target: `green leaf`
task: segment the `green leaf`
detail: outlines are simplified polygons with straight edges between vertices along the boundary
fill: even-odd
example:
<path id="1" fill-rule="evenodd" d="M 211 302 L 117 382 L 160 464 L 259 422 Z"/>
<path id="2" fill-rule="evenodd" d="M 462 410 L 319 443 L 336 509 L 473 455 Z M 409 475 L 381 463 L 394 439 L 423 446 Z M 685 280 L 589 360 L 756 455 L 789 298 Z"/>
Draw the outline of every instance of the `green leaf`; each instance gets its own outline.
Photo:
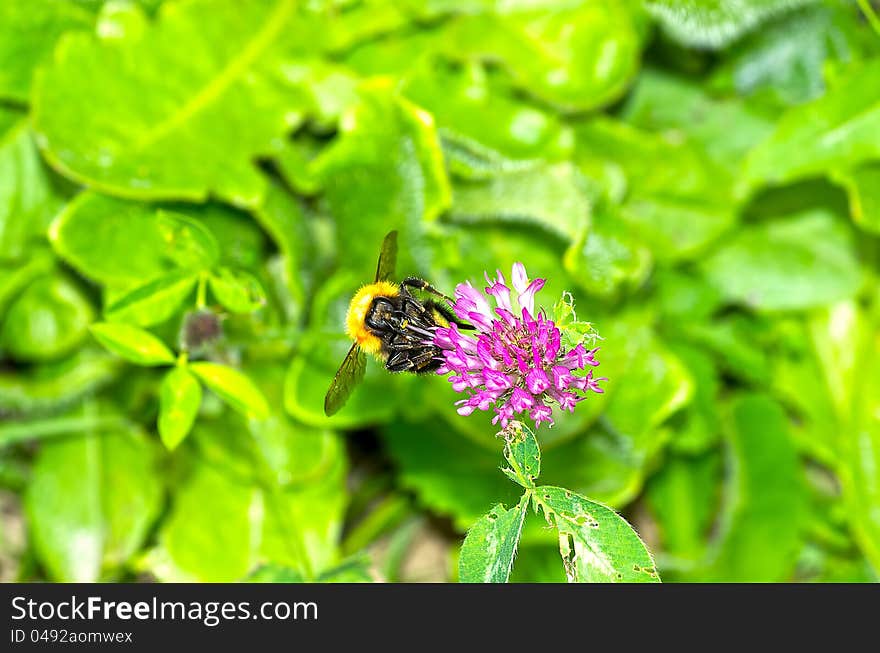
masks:
<path id="1" fill-rule="evenodd" d="M 527 489 L 534 487 L 535 480 L 539 477 L 541 469 L 541 453 L 534 432 L 524 424 L 514 421 L 500 433 L 506 440 L 504 451 L 504 456 L 511 468 L 502 468 L 503 472 L 515 482 Z"/>
<path id="2" fill-rule="evenodd" d="M 638 230 L 633 228 L 621 219 L 618 211 L 605 201 L 593 209 L 591 226 L 580 233 L 565 253 L 563 260 L 564 267 L 588 293 L 601 297 L 613 297 L 621 288 L 635 288 L 641 285 L 650 274 L 653 258 L 650 250 L 637 238 Z"/>
<path id="3" fill-rule="evenodd" d="M 849 231 L 833 214 L 820 210 L 813 211 L 744 228 L 703 263 L 702 267 L 709 281 L 718 288 L 726 300 L 761 310 L 785 310 L 808 308 L 852 296 L 859 290 L 861 275 Z"/>
<path id="4" fill-rule="evenodd" d="M 677 452 L 702 453 L 718 442 L 720 431 L 720 417 L 718 410 L 719 395 L 721 387 L 720 374 L 712 358 L 700 349 L 680 343 L 670 343 L 670 349 L 685 366 L 694 383 L 694 391 L 691 404 L 685 409 L 682 422 L 675 431 L 671 445 Z"/>
<path id="5" fill-rule="evenodd" d="M 86 190 L 71 201 L 52 223 L 49 235 L 56 254 L 86 277 L 102 284 L 117 287 L 131 287 L 180 269 L 198 271 L 213 265 L 217 257 L 218 246 L 213 236 L 200 222 L 179 213 L 157 210 L 149 204 L 120 200 Z"/>
<path id="6" fill-rule="evenodd" d="M 256 419 L 265 419 L 270 414 L 270 409 L 265 397 L 249 378 L 241 372 L 228 366 L 206 362 L 194 362 L 188 368 L 209 388 L 234 409 L 246 416 Z"/>
<path id="7" fill-rule="evenodd" d="M 173 511 L 164 521 L 159 537 L 160 546 L 151 556 L 148 562 L 151 569 L 163 580 L 198 582 L 235 582 L 248 574 L 256 559 L 256 553 L 253 548 L 262 526 L 262 497 L 256 488 L 224 475 L 214 467 L 202 464 L 196 466 L 192 473 L 176 491 Z"/>
<path id="8" fill-rule="evenodd" d="M 126 322 L 144 327 L 160 324 L 177 313 L 187 298 L 192 292 L 198 280 L 198 275 L 185 271 L 170 273 L 131 290 L 112 302 L 105 310 L 105 318 L 115 322 Z"/>
<path id="9" fill-rule="evenodd" d="M 200 222 L 180 213 L 159 209 L 156 214 L 155 220 L 157 233 L 164 246 L 164 253 L 176 266 L 189 270 L 205 270 L 215 265 L 219 259 L 220 254 L 218 244 L 211 232 Z"/>
<path id="10" fill-rule="evenodd" d="M 143 543 L 162 503 L 162 489 L 155 465 L 155 453 L 151 444 L 141 435 L 130 433 L 108 433 L 104 435 L 79 435 L 43 443 L 37 458 L 25 498 L 25 509 L 36 552 L 52 580 L 60 582 L 94 582 L 109 575 L 113 577 Z"/>
<path id="11" fill-rule="evenodd" d="M 603 117 L 581 125 L 576 132 L 577 141 L 576 160 L 583 173 L 600 184 L 609 199 L 622 202 L 619 216 L 660 261 L 695 257 L 731 228 L 736 221 L 731 196 L 731 178 L 727 171 L 711 161 L 698 145 L 682 139 L 677 133 L 650 133 Z M 657 161 L 664 161 L 662 166 L 655 165 Z"/>
<path id="12" fill-rule="evenodd" d="M 16 369 L 0 372 L 0 409 L 15 412 L 39 412 L 58 409 L 74 403 L 104 387 L 115 379 L 120 367 L 119 361 L 96 347 L 82 349 L 72 356 L 58 361 L 31 366 L 27 369 Z"/>
<path id="13" fill-rule="evenodd" d="M 286 291 L 284 299 L 289 303 L 289 313 L 296 316 L 304 309 L 305 299 L 304 281 L 302 272 L 310 253 L 308 248 L 312 245 L 304 210 L 297 199 L 278 184 L 271 184 L 268 189 L 263 203 L 255 212 L 255 218 L 276 244 L 284 258 L 283 278 Z"/>
<path id="14" fill-rule="evenodd" d="M 732 429 L 730 435 L 731 462 L 733 467 L 726 495 L 728 501 L 722 521 L 724 529 L 712 563 L 699 579 L 717 582 L 777 582 L 789 580 L 794 569 L 805 515 L 805 494 L 796 451 L 791 440 L 786 416 L 778 403 L 764 395 L 747 395 L 736 400 L 732 407 Z"/>
<path id="15" fill-rule="evenodd" d="M 822 95 L 827 89 L 822 69 L 830 62 L 848 61 L 859 55 L 858 18 L 855 9 L 842 3 L 815 3 L 800 10 L 781 14 L 758 30 L 735 43 L 725 55 L 725 59 L 713 74 L 713 85 L 731 89 L 744 96 L 757 95 L 769 96 L 782 105 L 794 105 L 812 100 Z"/>
<path id="16" fill-rule="evenodd" d="M 160 387 L 160 407 L 158 421 L 158 430 L 162 441 L 168 450 L 174 450 L 191 430 L 197 416 L 202 400 L 202 390 L 197 380 L 186 367 L 177 367 L 166 374 Z"/>
<path id="17" fill-rule="evenodd" d="M 233 0 L 196 0 L 159 13 L 157 20 L 142 30 L 124 34 L 124 38 L 102 38 L 80 33 L 69 34 L 51 62 L 35 79 L 33 98 L 33 121 L 41 147 L 55 166 L 84 184 L 112 194 L 139 199 L 205 199 L 209 192 L 240 206 L 256 206 L 266 186 L 251 160 L 257 155 L 270 150 L 273 141 L 302 119 L 296 102 L 291 105 L 280 69 L 281 46 L 296 4 L 291 0 L 257 0 L 243 5 Z M 216 134 L 232 121 L 236 124 L 235 135 L 222 149 L 216 146 Z M 151 89 L 145 102 L 143 88 Z"/>
<path id="18" fill-rule="evenodd" d="M 467 529 L 485 513 L 487 507 L 499 502 L 512 506 L 519 498 L 518 488 L 498 473 L 500 443 L 492 437 L 490 428 L 482 428 L 485 444 L 455 431 L 444 419 L 436 419 L 420 422 L 397 420 L 389 422 L 382 431 L 383 439 L 399 469 L 400 481 L 403 487 L 415 491 L 421 504 L 428 507 L 434 512 L 452 517 L 456 526 L 462 530 Z M 453 414 L 449 419 L 463 419 L 448 408 Z M 438 465 L 437 460 L 444 460 L 444 465 Z"/>
<path id="19" fill-rule="evenodd" d="M 135 364 L 147 366 L 173 364 L 175 358 L 173 352 L 158 338 L 145 330 L 125 324 L 109 323 L 93 323 L 90 327 L 93 336 L 108 350 Z"/>
<path id="20" fill-rule="evenodd" d="M 508 510 L 501 504 L 496 505 L 470 528 L 462 546 L 459 559 L 459 582 L 468 583 L 507 583 L 509 578 L 529 503 L 529 495 L 525 492 L 515 508 Z"/>
<path id="21" fill-rule="evenodd" d="M 0 330 L 0 344 L 13 359 L 21 361 L 42 361 L 54 359 L 68 354 L 82 342 L 86 335 L 88 326 L 94 315 L 94 310 L 80 289 L 66 276 L 59 274 L 37 278 L 11 303 Z"/>
<path id="22" fill-rule="evenodd" d="M 659 337 L 645 323 L 647 315 L 633 314 L 602 325 L 603 341 L 599 358 L 601 365 L 595 372 L 609 377 L 605 396 L 591 397 L 590 401 L 601 401 L 605 406 L 604 417 L 616 432 L 624 437 L 627 455 L 644 464 L 660 450 L 670 434 L 659 427 L 670 417 L 689 403 L 694 393 L 694 383 L 684 364 L 664 345 Z"/>
<path id="23" fill-rule="evenodd" d="M 540 166 L 497 175 L 484 182 L 460 182 L 455 184 L 449 219 L 458 223 L 479 222 L 520 222 L 531 223 L 569 240 L 586 229 L 589 222 L 590 207 L 586 194 L 585 181 L 575 167 L 567 162 L 551 166 Z"/>
<path id="24" fill-rule="evenodd" d="M 559 544 L 568 582 L 659 582 L 659 576 L 649 552 L 637 534 L 625 520 L 609 508 L 563 488 L 550 486 L 541 486 L 533 490 L 532 497 L 536 510 L 540 509 L 550 525 L 556 528 L 559 534 Z"/>
<path id="25" fill-rule="evenodd" d="M 667 460 L 661 469 L 650 481 L 647 487 L 646 498 L 651 511 L 657 521 L 664 552 L 673 557 L 678 565 L 699 562 L 705 555 L 711 527 L 720 500 L 721 480 L 721 460 L 717 454 L 709 454 L 697 458 L 675 457 Z"/>
<path id="26" fill-rule="evenodd" d="M 816 344 L 825 356 L 825 369 L 831 383 L 838 379 L 841 386 L 835 389 L 844 403 L 837 404 L 851 412 L 844 417 L 839 440 L 842 462 L 841 477 L 848 518 L 858 543 L 876 573 L 880 572 L 880 517 L 877 510 L 880 504 L 880 378 L 880 311 L 875 302 L 872 317 L 852 312 L 847 320 L 847 311 L 835 311 L 829 324 L 830 338 L 823 338 Z"/>
<path id="27" fill-rule="evenodd" d="M 219 303 L 229 310 L 235 313 L 250 313 L 264 306 L 267 301 L 264 291 L 258 280 L 248 272 L 221 267 L 209 274 L 209 282 L 211 290 Z"/>
<path id="28" fill-rule="evenodd" d="M 369 569 L 370 563 L 366 557 L 354 557 L 322 572 L 315 578 L 315 582 L 326 583 L 365 583 L 374 581 Z M 307 582 L 307 578 L 299 570 L 275 564 L 267 564 L 261 566 L 246 578 L 247 582 L 256 583 L 300 583 Z"/>
<path id="29" fill-rule="evenodd" d="M 337 547 L 346 503 L 345 481 L 347 472 L 345 450 L 341 439 L 333 434 L 302 427 L 275 414 L 265 421 L 248 420 L 228 411 L 213 419 L 200 419 L 189 438 L 190 445 L 177 455 L 197 454 L 190 460 L 192 473 L 178 491 L 174 506 L 159 535 L 159 544 L 144 563 L 163 580 L 220 582 L 243 579 L 256 565 L 266 563 L 288 568 L 305 580 L 319 580 L 339 563 Z M 274 364 L 270 371 L 262 370 L 254 376 L 273 399 L 279 394 L 283 368 Z"/>
<path id="30" fill-rule="evenodd" d="M 875 81 L 880 75 L 880 59 L 874 59 L 856 68 L 842 79 L 825 95 L 811 103 L 792 108 L 782 116 L 772 134 L 751 153 L 744 174 L 744 181 L 751 190 L 763 184 L 778 185 L 800 179 L 826 174 L 831 169 L 853 167 L 867 160 L 880 158 L 880 99 L 875 91 Z"/>
<path id="31" fill-rule="evenodd" d="M 555 11 L 541 11 L 526 3 L 524 8 L 514 6 L 495 13 L 472 13 L 463 15 L 454 23 L 449 36 L 445 36 L 449 54 L 475 56 L 487 61 L 500 61 L 519 89 L 563 111 L 572 112 L 588 110 L 608 104 L 622 95 L 637 70 L 641 44 L 638 10 L 633 2 L 608 3 L 565 3 Z"/>
<path id="32" fill-rule="evenodd" d="M 428 113 L 396 95 L 388 83 L 378 81 L 364 87 L 360 94 L 360 102 L 347 112 L 340 125 L 340 136 L 313 162 L 314 170 L 326 190 L 324 196 L 337 228 L 337 241 L 345 245 L 345 257 L 342 263 L 357 270 L 360 280 L 371 279 L 375 272 L 375 263 L 384 236 L 392 225 L 400 231 L 400 250 L 399 270 L 418 271 L 419 252 L 425 250 L 420 238 L 424 229 L 423 222 L 436 218 L 450 204 L 450 190 L 433 118 Z"/>
<path id="33" fill-rule="evenodd" d="M 689 46 L 717 48 L 723 47 L 744 33 L 754 28 L 762 22 L 791 8 L 807 4 L 816 0 L 650 0 L 646 4 L 647 9 L 659 20 L 667 31 L 678 40 Z"/>
<path id="34" fill-rule="evenodd" d="M 0 5 L 0 98 L 23 103 L 28 101 L 33 74 L 40 65 L 50 60 L 53 49 L 60 37 L 67 31 L 91 29 L 95 17 L 77 2 L 58 2 L 54 0 L 30 0 L 26 3 L 7 2 Z"/>
<path id="35" fill-rule="evenodd" d="M 832 171 L 832 178 L 846 190 L 849 200 L 850 214 L 854 222 L 863 229 L 876 234 L 880 233 L 880 163 L 869 162 L 847 171 Z"/>
<path id="36" fill-rule="evenodd" d="M 44 238 L 54 213 L 61 207 L 62 200 L 51 175 L 41 160 L 25 117 L 18 120 L 19 114 L 0 108 L 0 259 L 20 259 L 27 255 L 35 240 Z M 2 124 L 9 118 L 10 123 L 8 129 L 4 129 Z M 2 63 L 0 63 L 0 76 L 2 76 Z M 0 50 L 4 45 L 0 41 Z"/>
<path id="37" fill-rule="evenodd" d="M 461 69 L 436 58 L 424 62 L 403 79 L 402 94 L 433 114 L 451 170 L 456 174 L 472 178 L 485 177 L 526 165 L 539 159 L 558 161 L 572 149 L 571 133 L 552 115 L 509 97 L 502 88 L 493 86 L 485 68 L 476 62 Z"/>
<path id="38" fill-rule="evenodd" d="M 707 84 L 687 76 L 672 74 L 661 69 L 646 67 L 641 73 L 633 90 L 627 99 L 623 114 L 626 121 L 640 129 L 665 132 L 671 138 L 685 138 L 705 154 L 715 164 L 734 175 L 739 174 L 742 162 L 751 149 L 767 137 L 774 128 L 774 122 L 755 106 L 739 98 L 720 97 L 707 88 Z M 735 123 L 736 129 L 729 128 Z"/>

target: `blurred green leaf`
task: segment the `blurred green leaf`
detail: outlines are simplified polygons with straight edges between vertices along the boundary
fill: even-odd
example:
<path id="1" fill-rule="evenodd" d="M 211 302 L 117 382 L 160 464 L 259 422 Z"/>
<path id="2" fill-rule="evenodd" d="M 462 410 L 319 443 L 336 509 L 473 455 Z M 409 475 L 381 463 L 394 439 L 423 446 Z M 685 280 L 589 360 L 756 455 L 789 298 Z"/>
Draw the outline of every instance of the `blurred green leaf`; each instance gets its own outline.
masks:
<path id="1" fill-rule="evenodd" d="M 593 210 L 591 223 L 588 229 L 583 229 L 566 252 L 563 261 L 565 268 L 580 285 L 590 294 L 605 298 L 612 297 L 622 288 L 635 288 L 644 282 L 651 272 L 652 258 L 651 251 L 638 239 L 638 231 L 622 220 L 617 209 L 604 200 Z"/>
<path id="2" fill-rule="evenodd" d="M 158 430 L 163 444 L 170 450 L 174 450 L 187 435 L 190 431 L 197 416 L 202 399 L 202 390 L 197 380 L 186 367 L 176 367 L 165 375 L 160 388 L 160 407 L 158 421 Z"/>
<path id="3" fill-rule="evenodd" d="M 185 301 L 191 294 L 196 285 L 198 276 L 190 272 L 182 271 L 167 274 L 127 292 L 107 306 L 104 313 L 107 319 L 116 322 L 127 322 L 143 327 L 153 326 L 165 321 L 178 312 Z"/>
<path id="4" fill-rule="evenodd" d="M 184 484 L 176 489 L 173 510 L 164 523 L 159 536 L 159 548 L 152 553 L 147 565 L 162 580 L 217 582 L 233 582 L 246 576 L 256 561 L 255 542 L 263 517 L 261 496 L 255 487 L 238 483 L 211 466 L 197 465 Z"/>
<path id="5" fill-rule="evenodd" d="M 45 237 L 49 224 L 56 211 L 61 208 L 62 200 L 56 183 L 41 160 L 25 117 L 0 107 L 0 259 L 21 259 L 28 253 L 34 240 Z M 4 45 L 0 35 L 0 49 Z M 0 77 L 4 67 L 0 63 Z M 4 123 L 9 122 L 8 128 Z"/>
<path id="6" fill-rule="evenodd" d="M 563 3 L 550 11 L 540 11 L 528 3 L 523 6 L 512 5 L 495 13 L 472 13 L 461 15 L 452 27 L 447 49 L 457 54 L 463 53 L 490 61 L 500 61 L 520 89 L 563 111 L 573 112 L 596 108 L 612 102 L 622 95 L 636 71 L 641 47 L 640 13 L 636 3 L 614 2 L 610 3 Z"/>
<path id="7" fill-rule="evenodd" d="M 807 4 L 816 0 L 650 0 L 646 4 L 647 9 L 660 20 L 665 29 L 677 39 L 689 46 L 718 48 L 722 47 L 764 21 L 791 8 Z"/>
<path id="8" fill-rule="evenodd" d="M 345 561 L 334 567 L 323 571 L 315 578 L 315 582 L 330 583 L 355 583 L 370 582 L 374 580 L 370 574 L 368 559 L 356 557 Z M 260 583 L 302 583 L 308 580 L 299 570 L 275 564 L 267 564 L 260 567 L 245 580 L 249 582 Z"/>
<path id="9" fill-rule="evenodd" d="M 223 365 L 207 362 L 195 362 L 188 367 L 199 379 L 222 399 L 237 411 L 249 417 L 256 419 L 265 419 L 270 414 L 270 408 L 263 394 L 246 375 L 236 369 Z"/>
<path id="10" fill-rule="evenodd" d="M 577 130 L 576 160 L 586 176 L 598 182 L 612 201 L 622 201 L 620 216 L 649 248 L 658 260 L 675 260 L 695 257 L 734 225 L 735 219 L 730 192 L 730 179 L 725 170 L 713 164 L 699 148 L 675 135 L 642 131 L 620 122 L 600 118 L 581 125 Z"/>
<path id="11" fill-rule="evenodd" d="M 876 234 L 880 232 L 880 163 L 870 162 L 846 171 L 832 171 L 832 178 L 846 190 L 849 200 L 850 214 L 854 222 L 863 229 Z"/>
<path id="12" fill-rule="evenodd" d="M 178 212 L 158 211 L 151 205 L 117 199 L 87 191 L 77 196 L 53 222 L 49 235 L 56 254 L 86 277 L 102 284 L 119 287 L 130 287 L 180 269 L 197 271 L 211 266 L 216 259 L 218 246 L 212 234 L 200 223 Z"/>
<path id="13" fill-rule="evenodd" d="M 702 266 L 710 282 L 718 288 L 726 299 L 758 310 L 786 310 L 808 308 L 854 295 L 859 289 L 861 276 L 849 231 L 834 215 L 818 210 L 783 218 L 744 228 L 704 262 Z"/>
<path id="14" fill-rule="evenodd" d="M 659 582 L 659 577 L 652 558 L 641 539 L 626 521 L 609 508 L 563 488 L 550 486 L 540 486 L 533 491 L 532 497 L 536 510 L 540 509 L 549 523 L 558 530 L 560 552 L 569 582 Z"/>
<path id="15" fill-rule="evenodd" d="M 450 191 L 434 121 L 431 115 L 395 94 L 389 84 L 377 82 L 362 88 L 359 103 L 350 109 L 343 118 L 338 138 L 312 163 L 325 191 L 325 198 L 336 223 L 338 241 L 347 253 L 340 263 L 359 272 L 364 282 L 372 280 L 381 244 L 386 233 L 393 228 L 400 231 L 400 250 L 398 268 L 414 272 L 426 265 L 421 262 L 423 222 L 437 217 L 450 204 Z"/>
<path id="16" fill-rule="evenodd" d="M 515 507 L 509 510 L 499 503 L 469 529 L 461 549 L 459 561 L 459 582 L 470 583 L 485 582 L 506 583 L 509 578 L 529 503 L 529 496 L 526 492 Z"/>
<path id="17" fill-rule="evenodd" d="M 455 184 L 449 219 L 456 222 L 525 222 L 534 224 L 568 240 L 585 230 L 589 222 L 590 209 L 585 188 L 585 181 L 574 166 L 567 162 L 552 166 L 544 166 L 500 174 L 482 182 L 460 182 Z"/>
<path id="18" fill-rule="evenodd" d="M 119 361 L 97 348 L 84 348 L 68 358 L 33 366 L 28 369 L 14 369 L 10 371 L 0 371 L 0 409 L 11 412 L 41 412 L 59 408 L 75 402 L 112 382 L 119 370 Z"/>
<path id="19" fill-rule="evenodd" d="M 650 481 L 647 488 L 646 497 L 651 511 L 658 523 L 664 553 L 673 559 L 669 564 L 681 565 L 700 561 L 705 554 L 712 524 L 720 500 L 721 472 L 720 458 L 713 453 L 696 458 L 674 457 L 667 460 L 661 469 Z"/>
<path id="20" fill-rule="evenodd" d="M 147 331 L 129 325 L 103 322 L 93 324 L 89 327 L 92 334 L 105 348 L 131 362 L 140 365 L 161 365 L 172 364 L 175 359 L 173 352 L 158 338 Z"/>
<path id="21" fill-rule="evenodd" d="M 266 297 L 262 287 L 257 279 L 249 273 L 242 271 L 236 271 L 222 267 L 209 274 L 209 284 L 212 292 L 222 306 L 235 313 L 251 313 L 266 304 Z"/>
<path id="22" fill-rule="evenodd" d="M 768 22 L 764 27 L 733 44 L 725 60 L 713 74 L 714 85 L 734 89 L 740 95 L 766 94 L 782 105 L 798 104 L 818 98 L 826 90 L 823 68 L 827 61 L 848 61 L 858 54 L 859 47 L 857 35 L 858 15 L 852 6 L 833 2 L 829 3 L 812 3 L 798 11 L 784 13 Z"/>
<path id="23" fill-rule="evenodd" d="M 26 494 L 25 509 L 37 552 L 51 579 L 62 582 L 94 582 L 109 574 L 111 579 L 142 544 L 161 506 L 162 489 L 155 465 L 154 449 L 146 439 L 135 433 L 108 433 L 104 435 L 79 435 L 44 443 L 41 447 Z"/>
<path id="24" fill-rule="evenodd" d="M 0 328 L 0 344 L 11 357 L 20 361 L 41 361 L 54 359 L 70 353 L 85 338 L 88 326 L 94 316 L 94 310 L 78 286 L 66 276 L 57 273 L 50 276 L 41 277 L 29 285 L 11 304 Z"/>
<path id="25" fill-rule="evenodd" d="M 753 189 L 763 184 L 778 185 L 795 180 L 827 174 L 829 170 L 852 167 L 868 160 L 880 158 L 880 102 L 873 83 L 880 75 L 880 59 L 873 59 L 851 71 L 826 94 L 813 102 L 792 108 L 783 115 L 772 134 L 750 153 L 743 182 Z"/>
<path id="26" fill-rule="evenodd" d="M 645 68 L 640 75 L 634 88 L 626 102 L 624 113 L 626 121 L 641 129 L 662 131 L 673 141 L 685 138 L 700 149 L 715 164 L 732 173 L 737 173 L 747 153 L 771 133 L 775 123 L 764 112 L 740 98 L 720 97 L 710 92 L 705 83 L 699 83 L 691 78 L 673 74 L 652 68 Z"/>
<path id="27" fill-rule="evenodd" d="M 28 101 L 32 78 L 37 67 L 50 60 L 53 49 L 60 37 L 67 31 L 91 29 L 95 17 L 79 3 L 50 0 L 31 0 L 27 3 L 9 2 L 0 6 L 0 98 L 23 103 Z"/>
<path id="28" fill-rule="evenodd" d="M 250 161 L 255 155 L 269 150 L 273 141 L 301 119 L 298 106 L 289 104 L 279 72 L 282 39 L 295 6 L 291 0 L 259 0 L 242 5 L 230 0 L 215 1 L 199 0 L 160 13 L 158 19 L 143 30 L 118 39 L 74 33 L 68 35 L 53 60 L 36 79 L 33 98 L 33 121 L 40 145 L 53 164 L 78 181 L 112 194 L 141 199 L 204 199 L 210 192 L 240 206 L 256 206 L 266 186 Z M 215 132 L 235 123 L 235 137 L 223 148 L 215 147 Z M 82 70 L 92 70 L 93 74 L 79 75 Z M 141 89 L 151 89 L 146 99 Z"/>
<path id="29" fill-rule="evenodd" d="M 457 433 L 440 419 L 431 422 L 417 423 L 398 421 L 390 423 L 383 431 L 383 438 L 389 448 L 389 452 L 398 463 L 400 482 L 406 487 L 416 491 L 420 502 L 438 513 L 451 516 L 458 527 L 464 530 L 485 514 L 490 507 L 499 501 L 506 505 L 514 505 L 519 495 L 512 484 L 498 470 L 502 444 L 492 436 L 493 429 L 488 424 L 484 430 L 485 446 Z M 436 464 L 438 459 L 446 462 L 441 466 Z"/>
<path id="30" fill-rule="evenodd" d="M 720 416 L 718 410 L 720 397 L 721 381 L 719 372 L 711 357 L 701 350 L 681 343 L 672 343 L 669 348 L 683 364 L 695 384 L 691 403 L 684 411 L 682 423 L 676 426 L 671 444 L 672 448 L 679 452 L 703 453 L 718 441 L 720 434 Z"/>
<path id="31" fill-rule="evenodd" d="M 434 115 L 450 168 L 456 174 L 473 178 L 489 176 L 520 167 L 539 159 L 558 160 L 571 150 L 571 134 L 554 116 L 510 97 L 494 87 L 486 69 L 480 65 L 453 66 L 438 59 L 427 60 L 403 79 L 402 94 Z"/>
<path id="32" fill-rule="evenodd" d="M 814 335 L 832 397 L 841 413 L 841 425 L 837 445 L 841 452 L 841 475 L 844 499 L 848 508 L 847 516 L 860 546 L 876 573 L 880 573 L 880 519 L 877 508 L 880 504 L 880 368 L 880 313 L 876 303 L 872 306 L 873 314 L 860 313 L 855 306 L 846 304 L 836 307 L 818 326 Z"/>
<path id="33" fill-rule="evenodd" d="M 732 428 L 730 434 L 730 462 L 733 466 L 726 495 L 727 502 L 718 549 L 701 579 L 719 582 L 779 582 L 791 579 L 801 540 L 806 505 L 802 474 L 791 438 L 786 416 L 779 404 L 765 395 L 755 394 L 737 398 L 732 407 Z"/>

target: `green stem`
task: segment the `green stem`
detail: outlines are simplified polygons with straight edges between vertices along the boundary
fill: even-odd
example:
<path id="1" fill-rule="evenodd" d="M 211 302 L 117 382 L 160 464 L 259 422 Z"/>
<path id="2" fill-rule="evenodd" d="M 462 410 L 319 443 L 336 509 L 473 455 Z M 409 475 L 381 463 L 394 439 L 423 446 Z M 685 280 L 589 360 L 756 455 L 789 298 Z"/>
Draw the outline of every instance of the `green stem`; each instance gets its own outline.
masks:
<path id="1" fill-rule="evenodd" d="M 197 292 L 196 307 L 200 310 L 205 308 L 206 304 L 207 280 L 207 276 L 205 273 L 201 273 L 199 277 Z"/>
<path id="2" fill-rule="evenodd" d="M 880 19 L 868 0 L 857 0 L 859 7 L 874 31 L 880 36 Z"/>

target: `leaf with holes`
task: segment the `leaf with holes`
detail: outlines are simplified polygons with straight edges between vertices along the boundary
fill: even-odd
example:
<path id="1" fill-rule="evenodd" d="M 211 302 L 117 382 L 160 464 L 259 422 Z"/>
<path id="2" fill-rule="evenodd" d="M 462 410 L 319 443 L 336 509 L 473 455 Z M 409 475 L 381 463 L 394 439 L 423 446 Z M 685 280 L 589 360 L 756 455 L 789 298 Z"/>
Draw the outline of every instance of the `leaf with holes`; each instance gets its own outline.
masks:
<path id="1" fill-rule="evenodd" d="M 560 551 L 569 582 L 660 582 L 653 559 L 642 541 L 629 524 L 610 508 L 560 487 L 543 486 L 535 489 L 532 493 L 535 510 L 541 510 L 549 523 L 558 530 Z"/>
<path id="2" fill-rule="evenodd" d="M 461 549 L 459 561 L 459 581 L 466 583 L 506 583 L 510 575 L 528 506 L 529 494 L 525 493 L 515 508 L 508 510 L 501 504 L 497 504 L 484 516 L 474 524 L 468 532 Z"/>
<path id="3" fill-rule="evenodd" d="M 540 474 L 541 464 L 541 453 L 534 432 L 526 425 L 517 421 L 513 421 L 500 433 L 506 440 L 504 451 L 504 456 L 511 468 L 502 468 L 503 472 L 514 481 L 525 488 L 534 488 L 534 482 Z"/>

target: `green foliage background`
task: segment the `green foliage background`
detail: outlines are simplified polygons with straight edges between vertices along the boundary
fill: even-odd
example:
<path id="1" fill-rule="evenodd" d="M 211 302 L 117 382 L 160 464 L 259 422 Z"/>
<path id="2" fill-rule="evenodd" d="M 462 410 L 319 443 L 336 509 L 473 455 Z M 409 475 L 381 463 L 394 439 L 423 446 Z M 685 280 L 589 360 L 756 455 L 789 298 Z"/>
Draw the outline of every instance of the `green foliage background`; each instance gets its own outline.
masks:
<path id="1" fill-rule="evenodd" d="M 663 581 L 877 581 L 880 563 L 880 31 L 868 2 L 789 0 L 566 0 L 493 2 L 489 0 L 248 0 L 11 0 L 0 4 L 0 568 L 3 580 L 454 580 L 463 532 L 498 503 L 519 510 L 516 487 L 500 472 L 502 444 L 484 413 L 461 419 L 444 379 L 388 375 L 375 363 L 347 407 L 331 420 L 322 415 L 323 394 L 348 345 L 341 328 L 349 296 L 372 275 L 380 242 L 390 228 L 401 233 L 400 273 L 425 276 L 443 290 L 519 260 L 549 283 L 540 296 L 549 308 L 568 289 L 604 338 L 600 358 L 608 390 L 540 431 L 542 483 L 569 489 L 621 511 L 649 545 Z M 511 580 L 564 581 L 555 534 L 532 514 L 525 521 Z M 222 336 L 203 342 L 214 320 L 221 318 Z"/>

